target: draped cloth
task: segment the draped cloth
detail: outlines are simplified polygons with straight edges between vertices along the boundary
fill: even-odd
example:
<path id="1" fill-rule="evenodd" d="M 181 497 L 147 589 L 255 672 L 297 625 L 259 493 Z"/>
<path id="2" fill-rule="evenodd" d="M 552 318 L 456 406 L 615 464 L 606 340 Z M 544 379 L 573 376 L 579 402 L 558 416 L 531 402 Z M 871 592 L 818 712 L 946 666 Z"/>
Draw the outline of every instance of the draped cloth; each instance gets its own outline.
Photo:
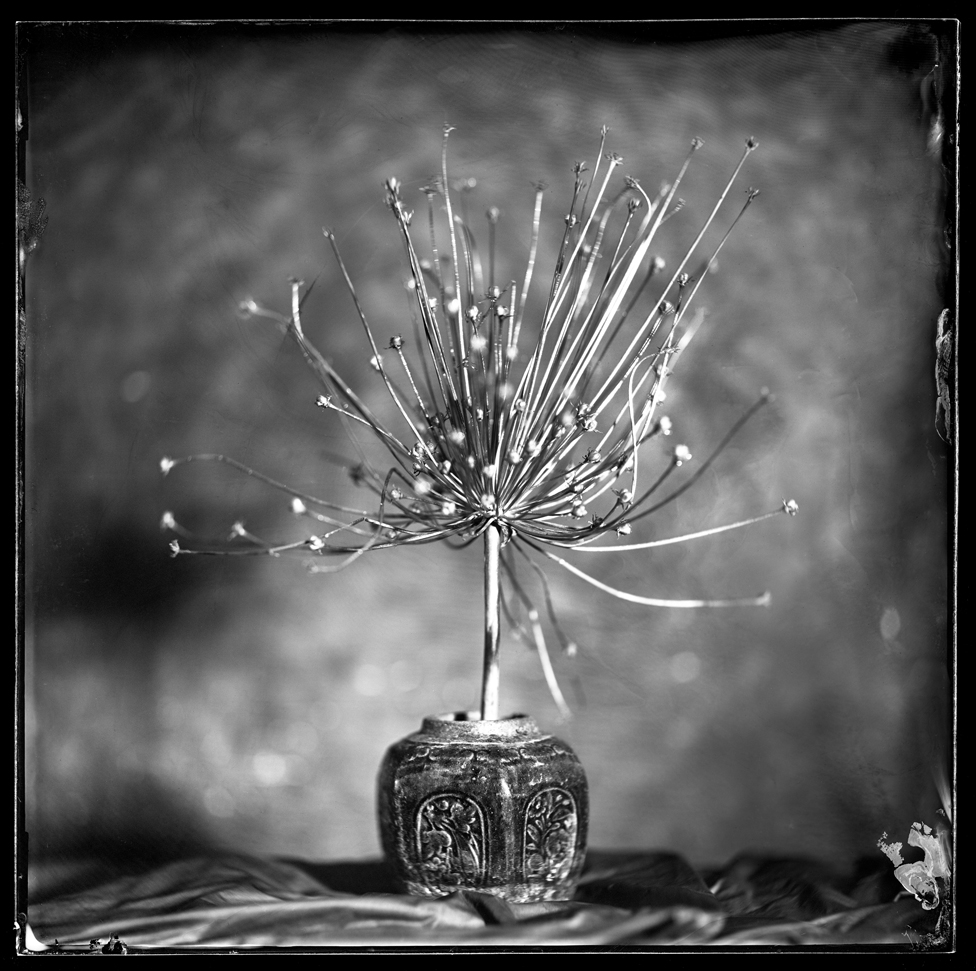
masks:
<path id="1" fill-rule="evenodd" d="M 26 934 L 29 946 L 38 949 L 59 947 L 67 951 L 106 947 L 116 935 L 129 951 L 165 948 L 461 948 L 613 947 L 787 945 L 901 945 L 907 948 L 939 948 L 946 945 L 949 905 L 928 911 L 896 882 L 888 860 L 866 861 L 843 874 L 817 861 L 743 855 L 720 867 L 697 870 L 675 853 L 591 850 L 577 895 L 570 901 L 516 905 L 487 894 L 462 890 L 439 900 L 400 894 L 385 864 L 379 860 L 321 863 L 227 855 L 170 862 L 142 872 L 110 877 L 96 861 L 37 865 L 31 869 Z"/>

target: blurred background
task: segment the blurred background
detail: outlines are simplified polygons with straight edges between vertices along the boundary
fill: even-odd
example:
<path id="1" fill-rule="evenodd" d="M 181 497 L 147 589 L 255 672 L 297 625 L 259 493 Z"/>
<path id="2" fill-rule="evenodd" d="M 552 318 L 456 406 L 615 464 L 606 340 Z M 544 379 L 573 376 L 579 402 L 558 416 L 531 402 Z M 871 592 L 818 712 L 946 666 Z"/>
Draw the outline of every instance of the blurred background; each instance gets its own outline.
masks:
<path id="1" fill-rule="evenodd" d="M 661 537 L 748 517 L 795 498 L 801 513 L 700 542 L 584 563 L 609 584 L 652 597 L 738 596 L 771 590 L 771 607 L 676 612 L 617 602 L 554 567 L 548 571 L 559 616 L 580 652 L 555 664 L 575 717 L 560 723 L 532 651 L 508 636 L 503 645 L 502 708 L 528 712 L 575 747 L 591 779 L 591 846 L 670 849 L 707 864 L 750 849 L 847 861 L 919 819 L 934 826 L 939 805 L 932 774 L 946 764 L 949 699 L 947 505 L 951 450 L 935 431 L 935 325 L 951 285 L 938 114 L 950 34 L 922 24 L 796 22 L 497 29 L 100 24 L 34 25 L 21 33 L 28 127 L 26 182 L 49 222 L 26 266 L 26 787 L 32 860 L 98 855 L 121 866 L 220 848 L 323 860 L 377 856 L 373 780 L 384 750 L 429 714 L 477 706 L 483 605 L 480 551 L 439 547 L 371 553 L 337 576 L 309 576 L 300 560 L 169 557 L 165 510 L 202 537 L 225 537 L 236 520 L 269 539 L 305 536 L 283 496 L 225 467 L 194 464 L 160 476 L 160 458 L 219 451 L 303 490 L 353 504 L 365 501 L 327 456 L 352 454 L 335 419 L 313 405 L 321 388 L 275 324 L 236 313 L 244 297 L 288 313 L 290 276 L 316 282 L 304 310 L 305 330 L 363 396 L 382 398 L 358 320 L 321 230 L 332 228 L 380 342 L 410 329 L 404 253 L 381 184 L 399 177 L 407 204 L 423 212 L 420 188 L 438 168 L 442 125 L 451 123 L 451 176 L 477 180 L 464 202 L 482 239 L 481 210 L 498 206 L 502 276 L 523 273 L 536 181 L 548 182 L 534 307 L 540 308 L 578 158 L 592 166 L 604 123 L 622 169 L 652 190 L 677 172 L 692 136 L 703 137 L 660 254 L 673 262 L 706 215 L 751 135 L 760 141 L 711 238 L 729 224 L 750 184 L 761 191 L 696 300 L 710 312 L 668 390 L 673 437 L 703 459 L 765 385 L 777 395 L 694 487 L 640 534 Z"/>

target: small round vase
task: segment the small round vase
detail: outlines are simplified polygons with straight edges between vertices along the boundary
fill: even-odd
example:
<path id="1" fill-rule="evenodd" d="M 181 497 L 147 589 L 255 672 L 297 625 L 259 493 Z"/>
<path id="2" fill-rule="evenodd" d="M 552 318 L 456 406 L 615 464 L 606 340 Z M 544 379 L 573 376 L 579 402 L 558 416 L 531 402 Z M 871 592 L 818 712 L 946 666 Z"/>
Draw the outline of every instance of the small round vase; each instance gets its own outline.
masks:
<path id="1" fill-rule="evenodd" d="M 588 816 L 588 789 L 583 768 L 569 745 L 545 733 L 525 714 L 497 720 L 479 720 L 477 712 L 460 712 L 425 718 L 419 731 L 392 745 L 386 754 L 379 773 L 378 802 L 380 832 L 383 849 L 405 891 L 422 896 L 443 896 L 463 889 L 490 893 L 514 902 L 572 899 L 584 862 Z"/>

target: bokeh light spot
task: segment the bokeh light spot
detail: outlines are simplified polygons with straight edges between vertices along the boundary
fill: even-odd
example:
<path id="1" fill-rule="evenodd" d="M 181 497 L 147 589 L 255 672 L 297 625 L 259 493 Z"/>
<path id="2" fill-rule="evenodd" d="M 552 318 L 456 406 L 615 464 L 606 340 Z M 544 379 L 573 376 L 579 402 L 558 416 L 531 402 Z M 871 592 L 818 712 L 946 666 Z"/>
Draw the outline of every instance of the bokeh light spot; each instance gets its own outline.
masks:
<path id="1" fill-rule="evenodd" d="M 407 692 L 415 690 L 421 685 L 422 673 L 420 666 L 411 660 L 401 659 L 394 662 L 390 669 L 390 676 L 393 688 L 401 692 Z"/>
<path id="2" fill-rule="evenodd" d="M 279 785 L 285 780 L 288 767 L 284 758 L 276 752 L 258 751 L 252 759 L 252 770 L 254 777 L 259 784 L 269 787 Z"/>
<path id="3" fill-rule="evenodd" d="M 356 670 L 353 679 L 353 687 L 357 693 L 367 697 L 374 697 L 382 695 L 386 691 L 387 683 L 385 672 L 378 665 L 368 663 L 360 665 Z"/>
<path id="4" fill-rule="evenodd" d="M 228 791 L 220 786 L 208 786 L 204 792 L 203 798 L 205 809 L 213 816 L 220 818 L 229 818 L 234 815 L 235 807 L 235 801 Z"/>
<path id="5" fill-rule="evenodd" d="M 127 375 L 123 380 L 121 386 L 121 395 L 124 401 L 131 403 L 135 403 L 141 400 L 147 394 L 151 384 L 151 377 L 148 371 L 136 370 Z"/>
<path id="6" fill-rule="evenodd" d="M 701 671 L 701 662 L 694 652 L 680 652 L 672 657 L 670 661 L 670 672 L 673 679 L 679 683 L 687 683 L 696 679 Z"/>
<path id="7" fill-rule="evenodd" d="M 901 629 L 901 621 L 899 613 L 894 607 L 886 607 L 882 614 L 880 622 L 880 630 L 883 638 L 887 641 L 893 640 L 897 636 Z"/>
<path id="8" fill-rule="evenodd" d="M 290 751 L 304 755 L 311 755 L 318 749 L 320 738 L 318 730 L 309 721 L 300 721 L 290 725 L 285 734 L 285 745 Z"/>

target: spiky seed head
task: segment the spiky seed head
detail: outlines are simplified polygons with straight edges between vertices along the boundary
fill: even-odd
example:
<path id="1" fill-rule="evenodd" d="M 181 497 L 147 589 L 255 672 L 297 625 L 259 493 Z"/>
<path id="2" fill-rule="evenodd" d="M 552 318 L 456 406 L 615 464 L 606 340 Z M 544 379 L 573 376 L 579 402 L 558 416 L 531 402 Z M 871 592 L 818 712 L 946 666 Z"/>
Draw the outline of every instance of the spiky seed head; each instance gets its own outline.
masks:
<path id="1" fill-rule="evenodd" d="M 589 287 L 594 256 L 608 216 L 618 202 L 603 198 L 605 183 L 589 207 L 590 189 L 580 202 L 585 164 L 577 163 L 573 202 L 565 224 L 586 230 L 567 237 L 557 267 L 543 332 L 562 336 L 520 354 L 521 308 L 512 327 L 507 322 L 525 303 L 525 291 L 502 305 L 503 288 L 491 286 L 477 304 L 472 294 L 484 287 L 471 234 L 461 217 L 453 213 L 451 253 L 433 261 L 417 254 L 406 230 L 412 214 L 405 210 L 398 179 L 386 180 L 386 198 L 405 237 L 411 260 L 411 289 L 423 322 L 419 347 L 429 353 L 426 381 L 416 383 L 405 360 L 401 335 L 389 339 L 393 367 L 404 366 L 415 400 L 403 400 L 393 377 L 386 372 L 371 327 L 363 317 L 376 369 L 411 428 L 407 439 L 390 432 L 332 372 L 330 363 L 311 354 L 297 318 L 271 313 L 247 298 L 241 305 L 244 311 L 275 320 L 297 338 L 329 391 L 342 399 L 336 406 L 325 394 L 316 403 L 371 427 L 400 462 L 399 478 L 412 460 L 416 478 L 407 488 L 408 500 L 388 475 L 381 491 L 379 473 L 364 463 L 349 470 L 353 480 L 381 493 L 380 512 L 348 523 L 360 537 L 373 530 L 368 542 L 334 536 L 340 529 L 280 548 L 360 555 L 382 538 L 384 547 L 452 537 L 475 537 L 490 526 L 498 527 L 503 542 L 534 541 L 567 547 L 611 529 L 628 536 L 632 526 L 619 518 L 654 491 L 638 488 L 636 453 L 645 442 L 655 403 L 664 400 L 665 364 L 679 347 L 666 335 L 656 352 L 650 347 L 658 325 L 617 364 L 603 359 L 597 342 L 588 347 L 601 307 L 622 308 L 657 227 L 680 208 L 658 197 L 659 218 L 630 219 L 648 200 L 636 179 L 625 178 L 626 229 L 639 237 L 610 256 L 606 302 L 595 302 Z M 631 489 L 613 490 L 617 503 L 588 518 L 586 503 L 593 505 L 625 473 Z M 433 195 L 440 194 L 449 201 L 446 173 L 423 188 L 433 213 Z M 235 533 L 255 546 L 242 552 L 279 554 L 235 523 Z M 597 416 L 608 429 L 598 447 L 584 448 L 581 432 L 597 432 Z M 609 364 L 606 384 L 591 398 L 590 376 Z M 641 313 L 657 305 L 660 314 L 675 314 L 676 308 L 659 293 Z M 673 451 L 672 467 L 691 460 L 690 449 L 680 445 Z M 650 434 L 670 434 L 671 421 L 661 416 Z M 615 415 L 609 398 L 620 392 L 630 397 Z M 424 435 L 425 424 L 432 438 L 425 446 L 404 444 Z M 474 188 L 475 180 L 463 180 L 453 186 L 464 193 Z M 652 258 L 651 274 L 665 270 L 664 258 Z M 522 358 L 530 361 L 523 375 L 509 366 Z M 501 214 L 494 206 L 485 212 L 492 228 Z M 308 511 L 296 495 L 291 504 L 296 515 Z M 796 502 L 784 499 L 783 511 L 795 516 Z M 680 293 L 690 284 L 684 272 L 676 280 Z M 612 169 L 623 161 L 612 151 L 606 155 Z M 164 458 L 160 468 L 167 473 L 175 463 Z M 668 200 L 678 187 L 665 185 Z M 578 324 L 580 340 L 569 338 Z M 335 234 L 323 231 L 335 248 Z M 558 522 L 570 516 L 580 523 Z M 563 644 L 569 655 L 576 645 Z"/>
<path id="2" fill-rule="evenodd" d="M 400 198 L 400 181 L 394 177 L 392 177 L 385 182 L 386 194 L 386 202 L 389 207 L 395 211 L 399 209 L 401 205 Z"/>

